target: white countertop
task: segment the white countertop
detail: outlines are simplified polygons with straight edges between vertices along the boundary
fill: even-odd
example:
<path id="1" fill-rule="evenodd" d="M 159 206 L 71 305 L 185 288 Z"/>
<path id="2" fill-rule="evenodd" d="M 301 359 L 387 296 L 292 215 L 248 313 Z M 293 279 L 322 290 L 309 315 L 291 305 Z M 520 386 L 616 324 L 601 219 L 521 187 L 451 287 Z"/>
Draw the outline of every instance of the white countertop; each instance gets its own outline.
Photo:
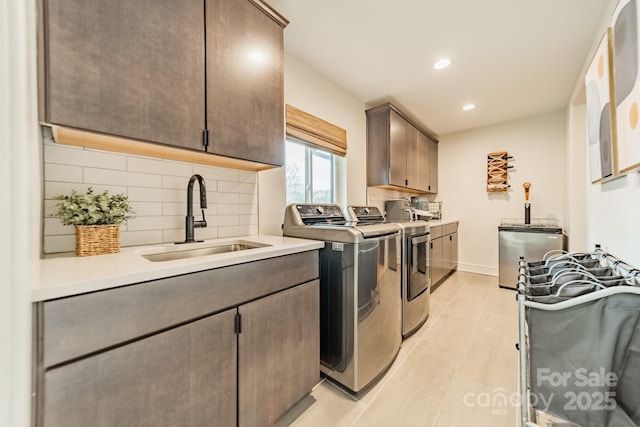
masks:
<path id="1" fill-rule="evenodd" d="M 325 242 L 311 240 L 267 235 L 255 235 L 209 240 L 204 242 L 185 245 L 179 249 L 189 249 L 210 246 L 238 241 L 258 242 L 269 246 L 240 251 L 170 261 L 152 262 L 141 255 L 165 251 L 176 247 L 174 243 L 122 248 L 120 253 L 85 257 L 78 257 L 71 253 L 52 255 L 40 261 L 40 280 L 31 288 L 31 297 L 33 302 L 63 297 L 168 277 L 259 260 L 322 248 Z"/>
<path id="2" fill-rule="evenodd" d="M 440 219 L 436 220 L 432 219 L 428 221 L 428 222 L 431 227 L 436 226 L 444 225 L 453 223 L 457 223 L 460 221 L 457 219 Z"/>

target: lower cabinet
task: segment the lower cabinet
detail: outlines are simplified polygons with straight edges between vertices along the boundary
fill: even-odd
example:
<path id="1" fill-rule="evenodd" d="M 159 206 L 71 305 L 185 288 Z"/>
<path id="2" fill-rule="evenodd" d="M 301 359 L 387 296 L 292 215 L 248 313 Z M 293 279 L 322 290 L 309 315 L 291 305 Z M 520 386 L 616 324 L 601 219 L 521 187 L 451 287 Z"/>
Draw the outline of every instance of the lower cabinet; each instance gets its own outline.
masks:
<path id="1" fill-rule="evenodd" d="M 457 230 L 458 222 L 443 225 L 431 226 L 430 230 L 431 236 L 431 280 L 432 286 L 436 285 L 458 268 L 458 234 Z"/>
<path id="2" fill-rule="evenodd" d="M 234 309 L 74 362 L 47 371 L 44 377 L 44 404 L 42 416 L 42 426 L 154 426 L 169 425 L 198 426 L 213 425 L 228 426 L 236 424 L 236 336 L 233 326 L 236 313 Z"/>
<path id="3" fill-rule="evenodd" d="M 444 245 L 443 252 L 445 267 L 445 271 L 450 272 L 457 270 L 458 264 L 458 233 L 457 231 L 442 237 L 444 240 Z"/>
<path id="4" fill-rule="evenodd" d="M 238 336 L 238 348 L 239 426 L 252 426 L 271 425 L 295 403 L 304 396 L 320 381 L 319 348 L 319 288 L 317 281 L 276 294 L 239 307 L 239 313 L 241 317 L 241 332 Z"/>
<path id="5" fill-rule="evenodd" d="M 445 273 L 444 267 L 443 248 L 444 239 L 441 236 L 436 238 L 432 238 L 430 247 L 431 249 L 431 281 L 432 285 L 436 284 L 444 277 Z"/>
<path id="6" fill-rule="evenodd" d="M 113 426 L 270 426 L 320 381 L 319 350 L 319 289 L 317 251 L 313 251 L 65 298 L 35 304 L 35 355 L 34 426 L 60 427 Z"/>

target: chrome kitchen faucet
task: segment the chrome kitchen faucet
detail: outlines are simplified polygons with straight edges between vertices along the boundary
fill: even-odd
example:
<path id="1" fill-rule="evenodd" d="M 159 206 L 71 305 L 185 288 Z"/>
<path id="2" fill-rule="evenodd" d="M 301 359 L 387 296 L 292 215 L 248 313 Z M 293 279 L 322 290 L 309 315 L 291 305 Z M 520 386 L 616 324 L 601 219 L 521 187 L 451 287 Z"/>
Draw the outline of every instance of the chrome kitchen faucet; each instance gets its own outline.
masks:
<path id="1" fill-rule="evenodd" d="M 208 226 L 205 218 L 204 211 L 207 207 L 206 193 L 205 180 L 198 174 L 194 174 L 190 179 L 187 188 L 187 214 L 185 218 L 185 242 L 176 242 L 177 244 L 199 242 L 203 240 L 194 240 L 194 228 L 204 228 Z M 200 208 L 202 212 L 202 221 L 195 221 L 193 213 L 193 188 L 196 180 L 198 180 L 200 196 Z"/>

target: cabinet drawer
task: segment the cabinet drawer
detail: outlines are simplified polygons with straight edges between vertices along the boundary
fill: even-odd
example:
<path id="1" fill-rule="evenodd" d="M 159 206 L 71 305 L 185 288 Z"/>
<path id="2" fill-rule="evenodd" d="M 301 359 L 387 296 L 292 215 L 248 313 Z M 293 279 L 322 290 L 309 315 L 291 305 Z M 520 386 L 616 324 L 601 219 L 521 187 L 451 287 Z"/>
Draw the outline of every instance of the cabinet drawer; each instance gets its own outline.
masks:
<path id="1" fill-rule="evenodd" d="M 446 224 L 442 226 L 443 229 L 442 234 L 444 235 L 451 234 L 457 231 L 458 225 L 458 223 L 456 222 L 454 223 Z"/>
<path id="2" fill-rule="evenodd" d="M 434 225 L 430 226 L 430 230 L 431 238 L 432 240 L 436 238 L 440 237 L 444 234 L 442 232 L 443 230 L 441 225 L 433 226 Z"/>
<path id="3" fill-rule="evenodd" d="M 38 308 L 42 323 L 42 340 L 45 368 L 68 360 L 172 327 L 308 281 L 318 278 L 318 251 L 305 252 L 158 280 L 40 303 Z"/>

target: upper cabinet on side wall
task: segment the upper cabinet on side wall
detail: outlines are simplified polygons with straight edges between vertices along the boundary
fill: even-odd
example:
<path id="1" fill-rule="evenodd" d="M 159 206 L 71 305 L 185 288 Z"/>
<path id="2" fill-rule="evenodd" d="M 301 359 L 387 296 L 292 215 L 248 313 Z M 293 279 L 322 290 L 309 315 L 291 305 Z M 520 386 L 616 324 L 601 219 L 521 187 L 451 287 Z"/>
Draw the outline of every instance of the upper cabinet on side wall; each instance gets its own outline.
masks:
<path id="1" fill-rule="evenodd" d="M 428 139 L 428 151 L 429 173 L 429 192 L 434 193 L 438 193 L 438 142 L 432 139 Z"/>
<path id="2" fill-rule="evenodd" d="M 367 186 L 391 186 L 396 189 L 421 192 L 437 192 L 437 188 L 432 183 L 432 173 L 431 169 L 435 169 L 436 185 L 437 187 L 437 140 L 413 124 L 398 110 L 392 105 L 387 103 L 366 111 L 367 119 Z M 435 154 L 432 147 L 436 145 Z"/>
<path id="3" fill-rule="evenodd" d="M 107 2 L 96 0 L 42 0 L 40 38 L 40 119 L 47 123 L 143 141 L 157 143 L 279 166 L 284 163 L 283 30 L 288 22 L 259 0 L 163 0 L 114 0 Z"/>

